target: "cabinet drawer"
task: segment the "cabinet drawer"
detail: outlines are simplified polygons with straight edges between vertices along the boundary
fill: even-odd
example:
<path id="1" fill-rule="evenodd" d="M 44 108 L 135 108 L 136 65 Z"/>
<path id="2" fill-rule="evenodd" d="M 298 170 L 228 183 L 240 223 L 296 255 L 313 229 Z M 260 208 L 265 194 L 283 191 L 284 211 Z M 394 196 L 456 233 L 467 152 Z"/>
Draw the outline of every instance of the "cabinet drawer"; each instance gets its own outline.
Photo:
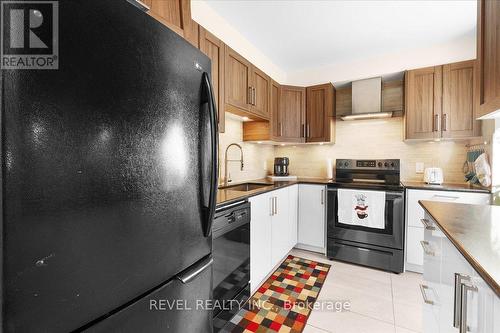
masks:
<path id="1" fill-rule="evenodd" d="M 424 211 L 417 201 L 421 200 L 425 200 L 445 202 L 450 202 L 474 204 L 490 204 L 490 195 L 487 193 L 475 193 L 463 192 L 445 191 L 423 190 L 408 190 L 407 201 L 407 222 L 408 226 L 422 227 L 421 219 L 424 218 Z"/>

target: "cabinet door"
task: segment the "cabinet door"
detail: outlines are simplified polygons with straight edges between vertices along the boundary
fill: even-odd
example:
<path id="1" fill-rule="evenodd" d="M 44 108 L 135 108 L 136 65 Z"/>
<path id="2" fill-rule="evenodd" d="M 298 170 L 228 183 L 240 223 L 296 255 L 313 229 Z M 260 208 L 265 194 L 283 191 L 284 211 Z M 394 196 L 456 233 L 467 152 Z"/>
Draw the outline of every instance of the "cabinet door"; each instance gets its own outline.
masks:
<path id="1" fill-rule="evenodd" d="M 249 111 L 250 107 L 250 99 L 251 89 L 250 84 L 251 64 L 236 52 L 227 46 L 226 45 L 225 60 L 225 95 L 226 107 L 233 110 L 236 114 L 239 111 Z"/>
<path id="2" fill-rule="evenodd" d="M 199 28 L 199 46 L 201 51 L 211 59 L 211 76 L 214 96 L 216 100 L 216 104 L 218 112 L 218 118 L 219 132 L 224 134 L 225 130 L 224 94 L 224 56 L 225 48 L 223 42 L 201 26 Z"/>
<path id="3" fill-rule="evenodd" d="M 331 83 L 309 87 L 306 90 L 306 142 L 325 142 L 330 141 L 332 128 L 334 123 L 333 111 L 334 107 L 334 91 Z"/>
<path id="4" fill-rule="evenodd" d="M 325 186 L 319 185 L 299 184 L 299 211 L 298 234 L 298 242 L 300 245 L 304 245 L 308 248 L 323 252 L 325 247 Z"/>
<path id="5" fill-rule="evenodd" d="M 406 93 L 405 108 L 405 139 L 426 139 L 439 138 L 441 134 L 440 122 L 441 114 L 442 82 L 442 66 L 437 66 L 407 71 L 405 78 L 405 89 Z"/>
<path id="6" fill-rule="evenodd" d="M 289 199 L 288 188 L 281 189 L 271 192 L 271 197 L 274 198 L 274 213 L 272 217 L 271 246 L 271 259 L 272 267 L 278 264 L 283 257 L 289 252 L 289 237 L 291 233 L 290 229 L 291 227 L 289 220 Z"/>
<path id="7" fill-rule="evenodd" d="M 250 247 L 251 251 L 250 255 L 251 289 L 253 291 L 260 285 L 262 281 L 269 273 L 272 268 L 271 261 L 271 231 L 272 221 L 271 200 L 271 192 L 249 198 L 251 205 L 251 238 Z"/>
<path id="8" fill-rule="evenodd" d="M 441 126 L 443 138 L 456 138 L 471 137 L 480 134 L 477 132 L 481 126 L 475 119 L 475 114 L 477 93 L 475 93 L 474 76 L 475 60 L 443 65 L 443 95 L 442 124 Z"/>
<path id="9" fill-rule="evenodd" d="M 478 0 L 477 46 L 478 72 L 478 86 L 480 97 L 479 101 L 480 105 L 478 116 L 485 115 L 496 111 L 500 109 L 500 31 L 498 27 L 500 24 L 500 1 Z"/>
<path id="10" fill-rule="evenodd" d="M 297 235 L 298 229 L 297 231 L 298 221 L 298 185 L 294 185 L 289 188 L 289 222 L 290 226 L 289 230 L 290 232 L 288 250 L 292 249 L 297 243 Z"/>
<path id="11" fill-rule="evenodd" d="M 270 100 L 271 79 L 263 72 L 254 66 L 252 66 L 251 80 L 252 78 L 251 86 L 253 90 L 253 94 L 251 110 L 256 114 L 262 116 L 265 120 L 270 118 Z"/>
<path id="12" fill-rule="evenodd" d="M 425 216 L 425 212 L 418 202 L 420 200 L 424 200 L 473 204 L 479 204 L 488 205 L 490 202 L 490 195 L 486 193 L 475 193 L 451 191 L 417 190 L 407 190 L 406 205 L 406 225 L 407 229 L 406 258 L 407 270 L 421 272 L 423 261 L 423 252 L 420 243 L 423 238 L 423 225 L 421 221 Z"/>
<path id="13" fill-rule="evenodd" d="M 192 26 L 197 24 L 195 24 L 191 17 L 190 0 L 147 0 L 143 2 L 150 7 L 149 14 L 183 37 L 195 46 L 198 47 L 198 39 L 197 30 Z"/>
<path id="14" fill-rule="evenodd" d="M 283 123 L 281 117 L 281 87 L 276 81 L 272 80 L 271 83 L 270 104 L 271 110 L 270 114 L 271 118 L 271 140 L 279 141 L 282 135 L 283 131 Z"/>
<path id="15" fill-rule="evenodd" d="M 424 231 L 423 227 L 408 226 L 407 231 L 406 257 L 407 270 L 421 273 L 423 270 L 423 251 L 420 243 L 424 238 Z"/>
<path id="16" fill-rule="evenodd" d="M 299 142 L 305 142 L 305 107 L 306 95 L 305 88 L 289 86 L 281 86 L 281 115 L 282 129 L 280 139 L 280 141 Z"/>

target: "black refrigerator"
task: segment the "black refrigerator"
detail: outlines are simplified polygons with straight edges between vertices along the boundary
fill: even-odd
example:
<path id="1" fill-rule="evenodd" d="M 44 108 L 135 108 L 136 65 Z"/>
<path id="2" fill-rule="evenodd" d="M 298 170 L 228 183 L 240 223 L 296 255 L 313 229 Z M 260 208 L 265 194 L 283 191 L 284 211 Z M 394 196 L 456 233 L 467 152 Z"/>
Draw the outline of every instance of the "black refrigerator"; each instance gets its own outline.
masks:
<path id="1" fill-rule="evenodd" d="M 210 60 L 182 38 L 125 0 L 66 0 L 58 2 L 59 25 L 59 70 L 2 70 L 1 134 L 2 144 L 2 245 L 1 324 L 4 332 L 212 332 L 212 313 L 203 301 L 212 299 L 211 226 L 216 201 L 217 179 L 217 131 L 215 106 L 209 79 Z"/>

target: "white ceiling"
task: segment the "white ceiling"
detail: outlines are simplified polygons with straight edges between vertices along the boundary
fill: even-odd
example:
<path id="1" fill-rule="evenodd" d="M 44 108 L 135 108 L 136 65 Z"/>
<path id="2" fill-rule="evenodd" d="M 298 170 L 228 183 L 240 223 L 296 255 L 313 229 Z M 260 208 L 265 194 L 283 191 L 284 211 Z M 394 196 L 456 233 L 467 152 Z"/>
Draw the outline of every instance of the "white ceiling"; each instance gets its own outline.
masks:
<path id="1" fill-rule="evenodd" d="M 210 0 L 205 2 L 244 36 L 273 62 L 288 72 L 335 64 L 349 63 L 378 56 L 450 43 L 475 35 L 476 17 L 476 0 L 447 1 L 333 1 L 309 1 L 291 0 L 269 1 L 244 1 Z"/>

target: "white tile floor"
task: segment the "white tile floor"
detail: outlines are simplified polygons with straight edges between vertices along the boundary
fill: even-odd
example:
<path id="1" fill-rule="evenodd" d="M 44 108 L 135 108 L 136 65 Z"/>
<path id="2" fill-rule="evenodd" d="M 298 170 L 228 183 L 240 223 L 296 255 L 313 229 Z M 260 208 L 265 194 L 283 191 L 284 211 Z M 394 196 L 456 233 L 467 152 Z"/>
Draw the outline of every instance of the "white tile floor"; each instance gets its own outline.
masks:
<path id="1" fill-rule="evenodd" d="M 332 267 L 322 288 L 318 301 L 324 300 L 333 301 L 350 301 L 350 311 L 338 312 L 323 310 L 313 310 L 308 320 L 304 333 L 409 333 L 422 332 L 422 298 L 420 294 L 419 285 L 422 279 L 421 274 L 411 273 L 395 274 L 335 261 L 328 260 L 325 256 L 311 252 L 294 249 L 291 254 L 296 256 L 330 264 Z"/>

